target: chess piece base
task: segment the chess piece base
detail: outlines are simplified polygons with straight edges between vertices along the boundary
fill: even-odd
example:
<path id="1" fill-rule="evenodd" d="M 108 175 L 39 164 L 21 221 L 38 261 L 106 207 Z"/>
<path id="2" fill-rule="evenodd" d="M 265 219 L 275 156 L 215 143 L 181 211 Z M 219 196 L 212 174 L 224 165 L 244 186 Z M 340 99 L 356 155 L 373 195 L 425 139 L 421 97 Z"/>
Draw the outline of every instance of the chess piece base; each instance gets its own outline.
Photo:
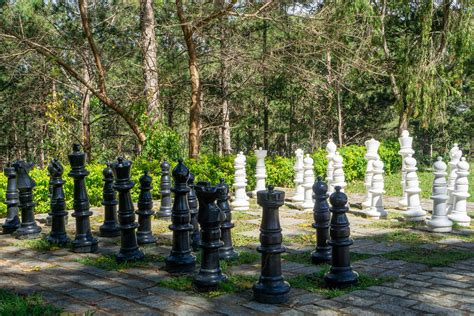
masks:
<path id="1" fill-rule="evenodd" d="M 101 238 L 102 237 L 117 237 L 121 235 L 120 230 L 116 222 L 113 222 L 109 223 L 105 222 L 99 229 Z"/>
<path id="2" fill-rule="evenodd" d="M 137 242 L 139 245 L 150 244 L 155 243 L 157 240 L 157 238 L 151 234 L 151 232 L 146 234 L 142 234 L 139 232 L 137 232 Z"/>
<path id="3" fill-rule="evenodd" d="M 281 304 L 287 302 L 289 298 L 288 294 L 291 290 L 289 283 L 285 281 L 273 282 L 269 282 L 268 285 L 259 281 L 252 287 L 253 291 L 254 299 L 260 303 L 269 304 Z"/>
<path id="4" fill-rule="evenodd" d="M 367 209 L 363 211 L 366 216 L 373 219 L 379 219 L 385 217 L 387 217 L 388 213 L 383 209 L 382 210 L 372 209 Z"/>
<path id="5" fill-rule="evenodd" d="M 353 271 L 351 267 L 347 268 L 340 268 L 332 267 L 330 271 L 324 276 L 325 284 L 330 288 L 343 288 L 358 283 L 358 272 Z"/>
<path id="6" fill-rule="evenodd" d="M 224 260 L 233 260 L 238 258 L 239 256 L 239 255 L 232 247 L 226 248 L 223 247 L 219 248 L 219 259 Z"/>
<path id="7" fill-rule="evenodd" d="M 57 245 L 61 247 L 66 246 L 70 241 L 70 240 L 66 233 L 63 233 L 59 234 L 50 234 L 46 239 L 50 244 Z"/>
<path id="8" fill-rule="evenodd" d="M 45 226 L 52 226 L 52 218 L 53 218 L 51 214 L 48 214 L 47 218 L 46 216 L 46 221 Z"/>
<path id="9" fill-rule="evenodd" d="M 33 223 L 29 223 L 28 225 L 21 224 L 19 228 L 14 232 L 15 237 L 19 239 L 34 239 L 40 237 L 40 234 L 42 230 L 34 221 Z"/>
<path id="10" fill-rule="evenodd" d="M 92 253 L 97 251 L 98 249 L 98 243 L 97 239 L 91 237 L 90 239 L 83 241 L 85 240 L 74 240 L 71 242 L 72 248 L 70 249 L 74 252 L 79 253 Z"/>
<path id="11" fill-rule="evenodd" d="M 367 201 L 362 202 L 361 204 L 362 206 L 367 208 L 371 207 L 371 201 L 365 200 Z"/>
<path id="12" fill-rule="evenodd" d="M 326 248 L 318 249 L 315 251 L 313 251 L 311 257 L 312 263 L 316 265 L 331 262 L 332 254 L 332 248 L 330 247 L 324 247 Z"/>
<path id="13" fill-rule="evenodd" d="M 471 219 L 467 214 L 463 213 L 456 212 L 454 209 L 448 216 L 449 219 L 454 222 L 458 225 L 464 227 L 469 227 L 470 225 Z"/>
<path id="14" fill-rule="evenodd" d="M 195 269 L 196 258 L 191 255 L 183 256 L 169 255 L 165 260 L 165 270 L 172 274 L 183 273 L 193 273 Z"/>
<path id="15" fill-rule="evenodd" d="M 2 233 L 5 234 L 11 234 L 17 230 L 20 226 L 20 221 L 18 217 L 16 215 L 16 217 L 10 220 L 5 220 L 5 222 L 2 226 Z"/>
<path id="16" fill-rule="evenodd" d="M 119 252 L 116 256 L 116 260 L 118 263 L 127 262 L 133 262 L 140 261 L 144 259 L 144 253 L 138 248 L 131 251 L 123 251 Z"/>
<path id="17" fill-rule="evenodd" d="M 207 272 L 203 273 L 202 270 L 197 274 L 194 277 L 192 282 L 197 291 L 202 292 L 207 292 L 212 291 L 217 289 L 219 284 L 220 283 L 227 280 L 227 276 L 221 272 L 220 268 L 219 271 Z"/>

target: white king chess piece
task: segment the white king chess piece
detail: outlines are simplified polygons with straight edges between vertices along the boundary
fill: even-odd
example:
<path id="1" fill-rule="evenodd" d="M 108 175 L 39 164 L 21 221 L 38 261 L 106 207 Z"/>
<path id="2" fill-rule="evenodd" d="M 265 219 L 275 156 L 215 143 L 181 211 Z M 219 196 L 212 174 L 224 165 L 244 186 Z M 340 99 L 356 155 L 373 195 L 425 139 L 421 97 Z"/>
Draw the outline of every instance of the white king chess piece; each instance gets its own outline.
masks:
<path id="1" fill-rule="evenodd" d="M 388 214 L 383 205 L 384 184 L 384 176 L 383 178 L 384 170 L 384 163 L 378 159 L 373 161 L 373 173 L 371 187 L 371 207 L 365 212 L 367 216 L 373 218 L 378 219 L 381 217 L 386 217 Z"/>
<path id="2" fill-rule="evenodd" d="M 343 168 L 343 157 L 338 153 L 340 152 L 336 152 L 333 159 L 334 165 L 333 163 L 334 168 L 333 177 L 331 184 L 334 190 L 333 191 L 334 193 L 335 187 L 340 186 L 341 188 L 340 192 L 344 192 L 344 188 L 345 188 L 347 184 L 345 181 L 345 176 Z"/>
<path id="3" fill-rule="evenodd" d="M 296 157 L 296 159 L 294 167 L 295 175 L 294 181 L 295 185 L 295 191 L 293 197 L 292 196 L 292 201 L 297 203 L 305 201 L 304 200 L 304 191 L 303 182 L 304 172 L 303 165 L 304 153 L 302 149 L 298 149 L 295 151 Z"/>
<path id="4" fill-rule="evenodd" d="M 432 194 L 431 198 L 433 201 L 433 213 L 431 219 L 427 223 L 429 230 L 433 232 L 451 232 L 453 223 L 448 219 L 447 212 L 447 203 L 448 198 L 447 191 L 446 173 L 447 165 L 443 162 L 441 157 L 438 157 L 436 162 L 433 165 L 433 173 L 435 177 L 433 181 Z"/>
<path id="5" fill-rule="evenodd" d="M 424 221 L 426 216 L 426 211 L 422 209 L 420 201 L 420 194 L 421 190 L 419 186 L 419 182 L 418 177 L 416 172 L 418 168 L 416 166 L 417 163 L 415 158 L 410 155 L 404 159 L 405 163 L 406 171 L 406 186 L 405 190 L 407 193 L 407 197 L 408 203 L 406 211 L 402 212 L 403 215 L 407 221 Z"/>
<path id="6" fill-rule="evenodd" d="M 400 138 L 399 136 L 400 149 L 399 153 L 402 157 L 402 178 L 401 182 L 403 193 L 402 199 L 398 203 L 400 208 L 406 208 L 408 204 L 407 197 L 407 192 L 405 191 L 406 185 L 406 173 L 405 158 L 409 155 L 413 155 L 414 151 L 412 148 L 413 137 L 409 137 L 409 133 L 407 130 L 403 130 Z"/>
<path id="7" fill-rule="evenodd" d="M 253 195 L 256 197 L 256 192 L 267 189 L 265 184 L 266 184 L 265 180 L 267 176 L 266 174 L 265 159 L 266 155 L 267 157 L 267 150 L 263 150 L 260 146 L 259 150 L 254 150 L 257 161 L 256 162 L 256 187 Z"/>
<path id="8" fill-rule="evenodd" d="M 328 143 L 326 147 L 327 155 L 326 154 L 327 162 L 327 166 L 326 181 L 328 186 L 328 190 L 327 194 L 331 194 L 334 190 L 332 185 L 334 168 L 333 163 L 334 165 L 333 159 L 337 150 L 337 147 L 332 138 L 330 138 Z"/>
<path id="9" fill-rule="evenodd" d="M 246 193 L 246 189 L 247 183 L 245 167 L 246 159 L 241 151 L 237 156 L 234 161 L 235 174 L 234 179 L 234 183 L 233 185 L 235 193 L 235 197 L 232 203 L 233 209 L 237 211 L 245 211 L 249 209 L 249 204 L 248 197 Z"/>
<path id="10" fill-rule="evenodd" d="M 314 161 L 313 160 L 309 154 L 306 154 L 305 158 L 304 159 L 304 182 L 303 186 L 305 191 L 304 196 L 304 200 L 302 204 L 301 203 L 301 208 L 304 210 L 311 210 L 314 208 L 313 193 L 312 187 L 315 181 L 315 179 L 313 169 L 313 165 Z"/>
<path id="11" fill-rule="evenodd" d="M 469 188 L 468 175 L 469 177 L 469 163 L 467 162 L 465 157 L 462 157 L 460 162 L 457 165 L 457 177 L 455 182 L 455 186 L 453 194 L 454 196 L 454 201 L 453 208 L 450 215 L 449 214 L 449 219 L 461 226 L 466 227 L 470 226 L 471 218 L 467 214 L 467 198 L 471 196 L 468 192 Z"/>
<path id="12" fill-rule="evenodd" d="M 453 194 L 455 187 L 455 183 L 457 176 L 457 166 L 462 156 L 462 150 L 459 149 L 458 144 L 454 144 L 454 145 L 450 151 L 449 172 L 447 188 L 448 196 L 447 207 L 447 211 L 449 215 L 453 209 L 454 203 L 455 198 Z"/>
<path id="13" fill-rule="evenodd" d="M 365 158 L 367 161 L 366 171 L 365 174 L 364 183 L 367 194 L 366 199 L 362 204 L 363 207 L 371 207 L 372 203 L 371 190 L 372 186 L 373 166 L 372 167 L 373 162 L 379 158 L 378 151 L 380 144 L 380 142 L 372 138 L 365 142 L 366 149 L 366 153 Z"/>

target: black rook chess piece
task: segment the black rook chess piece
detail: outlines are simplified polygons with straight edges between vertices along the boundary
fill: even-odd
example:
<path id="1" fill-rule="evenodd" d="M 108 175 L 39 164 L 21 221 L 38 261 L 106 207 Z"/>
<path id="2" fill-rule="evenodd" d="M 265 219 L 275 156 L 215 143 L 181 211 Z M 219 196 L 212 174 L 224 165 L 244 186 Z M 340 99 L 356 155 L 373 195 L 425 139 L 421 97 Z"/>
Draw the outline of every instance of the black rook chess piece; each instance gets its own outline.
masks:
<path id="1" fill-rule="evenodd" d="M 65 182 L 62 177 L 64 169 L 59 160 L 53 159 L 47 168 L 51 178 L 50 183 L 52 185 L 51 208 L 51 233 L 47 236 L 47 241 L 52 244 L 63 246 L 69 243 L 69 239 L 66 232 L 65 223 L 66 223 L 65 218 L 68 214 L 66 210 L 66 205 L 63 185 Z"/>
<path id="2" fill-rule="evenodd" d="M 149 176 L 146 170 L 139 180 L 140 184 L 140 194 L 138 200 L 138 209 L 135 214 L 138 214 L 138 221 L 137 240 L 140 245 L 155 243 L 157 238 L 153 236 L 151 229 L 151 217 L 156 213 L 152 210 L 153 206 L 153 201 L 151 192 L 152 188 L 152 178 Z"/>
<path id="3" fill-rule="evenodd" d="M 5 203 L 7 207 L 7 212 L 5 221 L 2 226 L 2 230 L 4 234 L 10 234 L 17 230 L 20 226 L 19 211 L 18 207 L 19 201 L 19 195 L 17 185 L 17 180 L 16 175 L 15 168 L 9 165 L 3 169 L 4 175 L 8 178 L 7 185 Z"/>
<path id="4" fill-rule="evenodd" d="M 189 175 L 189 169 L 183 164 L 183 160 L 180 158 L 177 165 L 174 169 L 172 173 L 174 180 L 175 187 L 171 190 L 174 194 L 174 199 L 172 213 L 171 217 L 172 223 L 169 227 L 173 232 L 173 243 L 171 253 L 165 260 L 166 266 L 166 270 L 171 273 L 188 273 L 194 271 L 196 258 L 191 254 L 191 250 L 189 234 L 192 231 L 193 227 L 190 223 L 190 218 L 189 207 L 187 197 L 189 190 L 187 183 Z"/>
<path id="5" fill-rule="evenodd" d="M 281 272 L 281 253 L 285 252 L 285 248 L 282 245 L 282 236 L 279 218 L 279 207 L 283 205 L 285 193 L 282 191 L 274 190 L 273 186 L 268 186 L 268 190 L 262 190 L 257 192 L 257 202 L 263 209 L 260 231 L 260 241 L 261 245 L 256 250 L 261 253 L 261 274 L 258 282 L 253 287 L 254 299 L 261 303 L 272 304 L 279 304 L 288 301 L 288 294 L 290 290 L 290 285 L 284 279 Z"/>
<path id="6" fill-rule="evenodd" d="M 224 244 L 220 239 L 220 227 L 221 223 L 224 219 L 225 215 L 217 206 L 215 202 L 218 195 L 225 191 L 225 187 L 213 187 L 207 182 L 198 182 L 195 187 L 197 196 L 199 201 L 199 208 L 198 219 L 201 229 L 202 239 L 200 243 L 201 253 L 201 266 L 199 272 L 193 277 L 193 283 L 198 291 L 208 291 L 215 290 L 218 286 L 220 282 L 228 279 L 222 272 L 220 268 L 219 255 L 219 248 Z"/>
<path id="7" fill-rule="evenodd" d="M 188 181 L 188 186 L 190 190 L 187 197 L 188 199 L 188 203 L 190 211 L 190 215 L 191 217 L 190 222 L 193 227 L 190 238 L 191 238 L 191 245 L 194 251 L 198 251 L 200 240 L 200 230 L 198 220 L 198 201 L 195 190 L 194 179 L 194 174 L 190 171 Z"/>
<path id="8" fill-rule="evenodd" d="M 107 163 L 106 168 L 103 169 L 103 199 L 102 204 L 104 207 L 104 223 L 99 227 L 101 237 L 115 237 L 120 236 L 120 230 L 118 226 L 117 219 L 117 206 L 118 202 L 116 199 L 116 193 L 113 187 L 114 178 L 113 177 L 113 172 L 111 168 L 110 163 Z"/>
<path id="9" fill-rule="evenodd" d="M 220 259 L 229 260 L 235 259 L 238 257 L 238 253 L 234 250 L 232 242 L 231 233 L 231 229 L 235 226 L 231 221 L 232 219 L 230 206 L 228 201 L 229 197 L 229 186 L 225 182 L 224 178 L 221 178 L 218 186 L 217 207 L 225 214 L 225 218 L 220 227 L 221 231 L 221 239 L 223 242 L 223 246 L 219 250 L 219 255 Z"/>
<path id="10" fill-rule="evenodd" d="M 33 200 L 33 189 L 36 185 L 35 181 L 28 174 L 29 170 L 33 167 L 33 163 L 28 163 L 24 161 L 17 161 L 12 164 L 15 170 L 17 181 L 17 186 L 19 193 L 19 207 L 21 210 L 21 223 L 19 228 L 14 233 L 17 238 L 24 239 L 29 239 L 38 238 L 41 231 L 41 228 L 36 224 L 34 210 L 36 204 Z"/>
<path id="11" fill-rule="evenodd" d="M 76 234 L 75 238 L 72 242 L 72 251 L 80 253 L 95 252 L 98 248 L 98 240 L 93 237 L 90 226 L 90 221 L 89 217 L 93 214 L 90 210 L 90 206 L 85 183 L 85 177 L 90 173 L 85 168 L 85 153 L 80 151 L 80 145 L 74 143 L 73 148 L 73 152 L 68 156 L 71 167 L 71 171 L 67 174 L 74 179 L 74 200 L 73 205 L 74 211 L 71 215 L 76 218 Z"/>
<path id="12" fill-rule="evenodd" d="M 313 211 L 314 221 L 312 225 L 316 230 L 317 242 L 316 250 L 312 254 L 312 262 L 315 264 L 326 263 L 331 261 L 331 248 L 328 244 L 329 236 L 329 227 L 331 216 L 327 200 L 328 196 L 327 192 L 328 188 L 327 184 L 323 182 L 321 177 L 317 176 L 317 181 L 313 186 L 313 191 L 315 198 L 315 203 Z"/>
<path id="13" fill-rule="evenodd" d="M 159 211 L 157 213 L 157 217 L 170 217 L 172 212 L 171 188 L 170 169 L 170 165 L 165 158 L 161 165 L 160 164 L 161 169 L 160 192 L 161 203 Z"/>
<path id="14" fill-rule="evenodd" d="M 330 195 L 331 210 L 332 214 L 330 233 L 331 239 L 328 244 L 332 246 L 332 261 L 330 271 L 325 275 L 324 279 L 328 287 L 336 287 L 338 288 L 348 286 L 357 283 L 358 279 L 358 274 L 352 270 L 350 262 L 349 246 L 353 244 L 353 241 L 350 237 L 350 232 L 349 223 L 346 214 L 348 210 L 347 204 L 348 200 L 346 194 L 341 191 L 341 187 L 337 186 L 335 188 L 336 192 Z"/>
<path id="15" fill-rule="evenodd" d="M 131 165 L 133 164 L 130 161 L 120 157 L 117 160 L 112 166 L 115 178 L 114 189 L 119 192 L 119 212 L 118 210 L 119 227 L 121 231 L 121 246 L 119 252 L 116 256 L 117 262 L 135 261 L 142 260 L 145 256 L 138 246 L 135 230 L 138 226 L 135 220 L 134 206 L 133 205 L 130 190 L 134 187 L 135 183 L 130 180 Z"/>

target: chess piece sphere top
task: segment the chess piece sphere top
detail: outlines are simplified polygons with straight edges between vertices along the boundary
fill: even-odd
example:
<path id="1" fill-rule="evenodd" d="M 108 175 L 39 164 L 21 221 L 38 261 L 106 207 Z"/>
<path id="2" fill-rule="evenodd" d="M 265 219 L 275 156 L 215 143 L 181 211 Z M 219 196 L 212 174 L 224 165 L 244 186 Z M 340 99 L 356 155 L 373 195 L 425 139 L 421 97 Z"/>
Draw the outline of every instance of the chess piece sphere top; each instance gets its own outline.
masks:
<path id="1" fill-rule="evenodd" d="M 450 157 L 453 157 L 459 150 L 458 144 L 456 143 L 455 142 L 453 146 L 450 150 Z"/>
<path id="2" fill-rule="evenodd" d="M 303 162 L 304 162 L 304 165 L 311 166 L 313 165 L 314 161 L 311 157 L 310 154 L 306 154 L 306 155 Z"/>
<path id="3" fill-rule="evenodd" d="M 189 170 L 183 163 L 183 159 L 179 158 L 178 163 L 175 168 L 174 168 L 172 173 L 173 177 L 174 178 L 176 183 L 187 183 L 187 181 L 189 177 Z"/>
<path id="4" fill-rule="evenodd" d="M 446 171 L 447 167 L 446 162 L 445 164 L 442 160 L 442 157 L 437 157 L 437 161 L 433 164 L 433 168 L 435 172 L 442 172 Z"/>
<path id="5" fill-rule="evenodd" d="M 143 174 L 139 179 L 140 185 L 143 187 L 150 187 L 152 183 L 152 179 L 150 175 L 149 175 L 147 170 L 145 170 Z"/>
<path id="6" fill-rule="evenodd" d="M 460 160 L 462 156 L 462 149 L 461 151 L 458 147 L 458 150 L 454 152 L 452 152 L 451 158 L 456 161 Z"/>
<path id="7" fill-rule="evenodd" d="M 412 168 L 416 167 L 417 163 L 416 159 L 411 156 L 413 155 L 410 155 L 405 158 L 405 163 L 407 168 Z"/>
<path id="8" fill-rule="evenodd" d="M 326 146 L 326 148 L 327 152 L 332 153 L 333 153 L 337 150 L 337 146 L 334 142 L 332 138 L 330 138 Z"/>
<path id="9" fill-rule="evenodd" d="M 457 165 L 458 171 L 459 171 L 463 172 L 461 171 L 467 172 L 469 169 L 469 163 L 467 162 L 465 157 L 462 157 L 460 162 Z"/>
<path id="10" fill-rule="evenodd" d="M 409 137 L 409 131 L 407 130 L 403 130 L 401 134 L 401 137 Z"/>
<path id="11" fill-rule="evenodd" d="M 338 209 L 345 208 L 347 204 L 348 200 L 347 196 L 345 193 L 341 192 L 341 188 L 340 186 L 336 186 L 335 188 L 335 192 L 330 196 L 330 202 L 334 209 Z"/>
<path id="12" fill-rule="evenodd" d="M 243 151 L 239 151 L 239 155 L 243 155 Z"/>
<path id="13" fill-rule="evenodd" d="M 169 170 L 170 166 L 170 165 L 166 159 L 164 159 L 162 163 L 161 162 L 160 166 L 162 170 L 164 169 Z"/>
<path id="14" fill-rule="evenodd" d="M 303 156 L 304 152 L 301 148 L 299 148 L 295 151 L 295 155 L 298 156 Z"/>
<path id="15" fill-rule="evenodd" d="M 112 178 L 113 176 L 113 171 L 111 167 L 111 163 L 109 162 L 106 163 L 106 168 L 103 169 L 103 174 L 104 178 Z"/>
<path id="16" fill-rule="evenodd" d="M 316 196 L 326 195 L 328 190 L 328 185 L 324 182 L 322 181 L 322 177 L 320 176 L 317 177 L 317 182 L 314 183 L 312 189 Z"/>

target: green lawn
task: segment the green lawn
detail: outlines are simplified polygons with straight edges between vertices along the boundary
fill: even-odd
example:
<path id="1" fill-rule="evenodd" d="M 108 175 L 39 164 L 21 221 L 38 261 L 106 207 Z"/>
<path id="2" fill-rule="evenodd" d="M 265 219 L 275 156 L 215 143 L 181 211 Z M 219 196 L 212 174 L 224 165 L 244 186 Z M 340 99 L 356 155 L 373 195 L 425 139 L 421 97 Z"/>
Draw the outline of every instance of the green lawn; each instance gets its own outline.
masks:
<path id="1" fill-rule="evenodd" d="M 40 295 L 34 295 L 26 296 L 20 295 L 1 289 L 0 290 L 0 315 L 61 315 L 62 310 L 44 302 Z"/>

